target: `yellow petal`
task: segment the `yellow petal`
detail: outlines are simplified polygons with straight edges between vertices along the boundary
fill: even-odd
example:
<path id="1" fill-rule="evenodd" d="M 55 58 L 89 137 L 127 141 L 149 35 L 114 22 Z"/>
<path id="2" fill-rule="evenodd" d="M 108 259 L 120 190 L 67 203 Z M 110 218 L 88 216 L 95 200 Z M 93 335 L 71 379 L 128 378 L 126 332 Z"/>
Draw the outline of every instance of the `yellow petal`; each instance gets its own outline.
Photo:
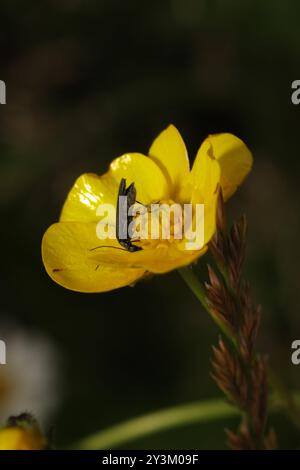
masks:
<path id="1" fill-rule="evenodd" d="M 197 167 L 200 164 L 203 157 L 203 148 L 206 152 L 209 147 L 209 153 L 212 157 L 216 158 L 220 165 L 221 169 L 221 178 L 220 182 L 224 199 L 227 200 L 236 190 L 243 181 L 251 169 L 253 161 L 252 154 L 242 140 L 232 134 L 226 133 L 210 135 L 202 144 L 197 155 L 192 171 L 198 173 Z"/>
<path id="2" fill-rule="evenodd" d="M 221 175 L 220 167 L 214 156 L 212 146 L 210 140 L 206 139 L 202 144 L 197 154 L 191 173 L 191 178 L 192 190 L 196 189 L 202 193 L 204 197 L 215 193 L 217 185 L 219 184 Z"/>
<path id="3" fill-rule="evenodd" d="M 45 448 L 46 444 L 44 439 L 40 433 L 34 430 L 20 428 L 22 427 L 10 427 L 4 428 L 0 430 L 0 450 L 41 450 Z"/>
<path id="4" fill-rule="evenodd" d="M 213 194 L 211 194 L 209 198 L 207 194 L 204 196 L 201 191 L 196 189 L 193 193 L 193 204 L 197 204 L 197 201 L 204 204 L 204 244 L 206 245 L 210 240 L 214 234 L 216 229 L 216 218 L 218 195 L 218 190 Z"/>
<path id="5" fill-rule="evenodd" d="M 156 163 L 150 158 L 138 153 L 129 153 L 115 159 L 110 165 L 109 176 L 113 177 L 119 185 L 121 178 L 125 178 L 127 187 L 134 181 L 137 192 L 137 201 L 146 204 L 159 201 L 168 197 L 169 191 L 167 181 L 162 171 Z"/>
<path id="6" fill-rule="evenodd" d="M 115 265 L 110 266 L 106 264 L 104 265 L 95 260 L 90 250 L 100 245 L 106 245 L 119 246 L 116 240 L 99 240 L 96 235 L 96 223 L 60 222 L 49 227 L 44 236 L 42 243 L 42 257 L 47 272 L 53 280 L 62 286 L 71 290 L 82 292 L 102 292 L 111 290 L 131 284 L 144 274 L 144 269 L 136 269 L 124 266 L 117 269 Z"/>
<path id="7" fill-rule="evenodd" d="M 124 251 L 109 249 L 111 248 L 96 251 L 93 255 L 97 263 L 119 266 L 130 266 L 135 269 L 141 269 L 153 273 L 164 273 L 189 264 L 195 261 L 197 258 L 205 253 L 206 249 L 196 251 L 180 250 L 176 247 L 176 244 L 162 243 L 156 246 L 158 247 L 143 250 L 131 253 Z"/>
<path id="8" fill-rule="evenodd" d="M 107 173 L 101 176 L 95 174 L 89 173 L 88 174 L 84 174 L 79 177 L 70 191 L 64 204 L 60 218 L 61 221 L 94 222 L 100 218 L 96 216 L 96 211 L 98 206 L 103 203 L 108 203 L 116 205 L 118 190 L 118 182 Z"/>
<path id="9" fill-rule="evenodd" d="M 189 160 L 185 144 L 177 128 L 173 125 L 169 125 L 166 129 L 159 134 L 152 144 L 149 153 L 150 157 L 160 166 L 166 177 L 171 188 L 170 197 L 176 199 L 176 194 L 178 194 L 182 185 L 189 174 Z"/>
<path id="10" fill-rule="evenodd" d="M 204 205 L 204 244 L 208 243 L 215 231 L 216 227 L 216 213 L 218 194 L 218 190 L 220 186 L 221 175 L 221 171 L 219 163 L 214 157 L 212 152 L 213 150 L 210 140 L 206 139 L 201 146 L 198 152 L 191 174 L 191 179 L 192 193 L 191 200 L 193 205 L 199 203 Z"/>

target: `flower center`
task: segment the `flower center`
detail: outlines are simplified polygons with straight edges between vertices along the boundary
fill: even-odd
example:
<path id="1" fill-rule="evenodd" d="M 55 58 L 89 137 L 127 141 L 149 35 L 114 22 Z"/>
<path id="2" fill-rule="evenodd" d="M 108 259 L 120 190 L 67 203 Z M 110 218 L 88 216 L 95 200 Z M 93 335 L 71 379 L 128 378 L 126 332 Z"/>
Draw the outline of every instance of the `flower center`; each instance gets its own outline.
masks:
<path id="1" fill-rule="evenodd" d="M 184 224 L 184 215 L 182 206 L 170 199 L 168 200 L 163 200 L 158 203 L 152 204 L 150 206 L 146 206 L 134 217 L 134 227 L 135 229 L 132 235 L 132 241 L 136 244 L 144 249 L 153 248 L 163 244 L 175 243 L 183 239 L 184 234 L 183 230 Z"/>

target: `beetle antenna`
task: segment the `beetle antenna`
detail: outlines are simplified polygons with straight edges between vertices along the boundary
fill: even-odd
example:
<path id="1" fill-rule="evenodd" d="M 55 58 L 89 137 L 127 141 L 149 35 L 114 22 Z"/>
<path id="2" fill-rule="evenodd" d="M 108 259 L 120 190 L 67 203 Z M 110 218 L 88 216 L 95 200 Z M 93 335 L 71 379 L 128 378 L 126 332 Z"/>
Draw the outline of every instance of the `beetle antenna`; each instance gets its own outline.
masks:
<path id="1" fill-rule="evenodd" d="M 127 250 L 122 248 L 110 246 L 100 245 L 102 246 L 99 246 L 89 249 L 89 251 L 93 251 L 100 248 L 107 248 L 116 249 L 124 251 L 128 251 Z"/>

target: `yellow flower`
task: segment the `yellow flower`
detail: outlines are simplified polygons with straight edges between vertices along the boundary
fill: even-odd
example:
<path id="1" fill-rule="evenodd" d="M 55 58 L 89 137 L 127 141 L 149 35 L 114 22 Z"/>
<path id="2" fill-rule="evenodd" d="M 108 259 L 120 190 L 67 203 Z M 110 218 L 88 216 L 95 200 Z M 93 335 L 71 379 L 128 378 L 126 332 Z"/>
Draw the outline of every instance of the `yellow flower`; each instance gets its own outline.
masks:
<path id="1" fill-rule="evenodd" d="M 128 153 L 114 160 L 105 175 L 85 174 L 79 177 L 70 192 L 63 207 L 59 222 L 49 227 L 44 236 L 42 244 L 42 257 L 47 272 L 54 281 L 68 289 L 83 292 L 103 292 L 130 285 L 148 273 L 163 273 L 189 264 L 194 261 L 206 251 L 206 246 L 215 231 L 218 190 L 221 186 L 225 200 L 232 195 L 251 169 L 252 163 L 252 155 L 244 143 L 238 138 L 229 133 L 212 135 L 206 138 L 199 149 L 191 172 L 186 147 L 180 134 L 174 126 L 170 125 L 154 141 L 150 148 L 148 156 L 138 153 Z M 105 203 L 116 205 L 119 185 L 122 178 L 126 179 L 126 186 L 134 182 L 138 201 L 145 205 L 156 202 L 179 203 L 204 204 L 204 248 L 191 251 L 184 249 L 184 240 L 178 240 L 173 237 L 169 240 L 144 240 L 138 243 L 142 249 L 135 252 L 112 249 L 120 246 L 117 240 L 109 240 L 102 243 L 106 248 L 90 251 L 101 244 L 96 234 L 96 229 L 99 218 L 96 213 L 98 205 Z M 115 217 L 109 222 L 115 226 Z"/>
<path id="2" fill-rule="evenodd" d="M 41 450 L 46 449 L 47 445 L 45 439 L 42 435 L 36 422 L 29 414 L 23 414 L 17 417 L 9 418 L 7 427 L 0 429 L 0 450 Z"/>

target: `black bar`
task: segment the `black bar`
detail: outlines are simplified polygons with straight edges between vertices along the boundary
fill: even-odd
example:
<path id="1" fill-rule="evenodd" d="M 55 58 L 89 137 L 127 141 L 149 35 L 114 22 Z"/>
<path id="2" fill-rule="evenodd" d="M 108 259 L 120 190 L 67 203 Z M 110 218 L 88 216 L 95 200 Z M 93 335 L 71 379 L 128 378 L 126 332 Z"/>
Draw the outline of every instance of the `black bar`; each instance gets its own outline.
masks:
<path id="1" fill-rule="evenodd" d="M 173 451 L 165 450 L 112 451 L 75 451 L 52 450 L 48 451 L 0 451 L 0 468 L 6 468 L 10 464 L 20 464 L 24 467 L 38 465 L 43 468 L 57 464 L 63 465 L 65 464 L 74 466 L 111 468 L 120 466 L 124 468 L 136 468 L 146 465 L 150 469 L 154 467 L 164 467 L 167 465 L 174 466 L 208 469 L 216 465 L 223 469 L 227 467 L 234 468 L 253 468 L 253 465 L 259 464 L 259 467 L 270 468 L 276 465 L 286 465 L 293 453 L 297 454 L 300 451 L 196 451 L 179 450 Z"/>

